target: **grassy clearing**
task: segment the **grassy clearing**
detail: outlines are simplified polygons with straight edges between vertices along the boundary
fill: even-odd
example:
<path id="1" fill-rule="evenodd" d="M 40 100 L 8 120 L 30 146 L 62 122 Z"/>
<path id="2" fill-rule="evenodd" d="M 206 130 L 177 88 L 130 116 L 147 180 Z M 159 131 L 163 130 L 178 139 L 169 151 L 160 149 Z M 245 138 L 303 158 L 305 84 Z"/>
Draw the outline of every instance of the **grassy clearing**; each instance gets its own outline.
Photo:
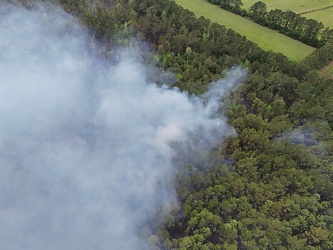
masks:
<path id="1" fill-rule="evenodd" d="M 281 52 L 291 59 L 296 61 L 300 61 L 303 59 L 315 49 L 296 40 L 290 38 L 277 32 L 259 25 L 249 20 L 242 17 L 221 9 L 219 6 L 213 5 L 203 0 L 175 0 L 176 3 L 186 8 L 195 13 L 197 17 L 203 16 L 211 20 L 234 30 L 248 39 L 258 44 L 263 50 L 271 50 L 275 52 Z"/>
<path id="2" fill-rule="evenodd" d="M 333 61 L 331 62 L 322 69 L 320 71 L 321 74 L 331 78 L 333 78 Z"/>
<path id="3" fill-rule="evenodd" d="M 333 0 L 282 0 L 278 1 L 274 0 L 260 0 L 261 1 L 265 3 L 266 3 L 268 10 L 277 9 L 284 11 L 290 10 L 296 13 L 300 13 L 317 9 L 323 8 L 328 6 L 333 5 Z M 245 9 L 249 9 L 253 4 L 259 1 L 259 0 L 242 0 L 243 4 L 244 4 L 243 8 Z"/>
<path id="4" fill-rule="evenodd" d="M 333 66 L 332 66 L 325 71 L 325 75 L 332 77 L 333 77 Z"/>
<path id="5" fill-rule="evenodd" d="M 266 3 L 268 10 L 277 9 L 284 11 L 290 10 L 296 13 L 301 13 L 319 9 L 327 7 L 333 5 L 333 0 L 283 0 L 279 1 L 273 0 L 260 0 L 265 3 Z M 333 28 L 333 8 L 321 10 L 306 14 L 301 15 L 307 18 L 311 18 L 319 21 L 323 23 L 325 27 Z M 255 3 L 259 1 L 259 0 L 242 0 L 243 4 L 242 8 L 247 10 Z"/>
<path id="6" fill-rule="evenodd" d="M 329 8 L 329 9 L 322 10 L 310 13 L 308 13 L 301 16 L 303 16 L 307 18 L 315 19 L 316 20 L 323 23 L 325 27 L 329 27 L 331 30 L 333 27 L 333 8 Z"/>

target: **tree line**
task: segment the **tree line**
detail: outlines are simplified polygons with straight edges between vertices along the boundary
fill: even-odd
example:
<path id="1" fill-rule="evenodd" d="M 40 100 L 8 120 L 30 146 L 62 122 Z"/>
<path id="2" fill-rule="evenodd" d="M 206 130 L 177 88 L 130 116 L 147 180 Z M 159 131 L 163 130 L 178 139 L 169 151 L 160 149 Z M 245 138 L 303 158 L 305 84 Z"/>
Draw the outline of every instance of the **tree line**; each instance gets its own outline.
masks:
<path id="1" fill-rule="evenodd" d="M 208 0 L 208 2 L 218 5 L 222 8 L 242 16 L 247 17 L 259 24 L 280 32 L 292 38 L 300 41 L 308 45 L 318 48 L 324 45 L 333 38 L 333 30 L 328 27 L 325 28 L 323 24 L 313 19 L 308 19 L 290 10 L 284 11 L 277 9 L 268 11 L 265 3 L 261 1 L 255 3 L 247 10 L 240 8 L 244 5 L 241 0 Z"/>

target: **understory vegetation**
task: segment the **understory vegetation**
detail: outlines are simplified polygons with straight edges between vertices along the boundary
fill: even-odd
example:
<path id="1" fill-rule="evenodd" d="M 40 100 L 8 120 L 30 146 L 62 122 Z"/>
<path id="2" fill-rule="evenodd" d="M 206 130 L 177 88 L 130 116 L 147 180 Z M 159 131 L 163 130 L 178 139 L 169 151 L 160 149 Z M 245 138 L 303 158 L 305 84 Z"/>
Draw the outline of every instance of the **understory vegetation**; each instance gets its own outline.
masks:
<path id="1" fill-rule="evenodd" d="M 169 204 L 152 216 L 151 223 L 144 228 L 142 234 L 146 237 L 151 249 L 289 249 L 333 249 L 333 79 L 319 75 L 318 70 L 333 60 L 333 42 L 329 40 L 302 62 L 298 63 L 290 60 L 283 54 L 264 51 L 255 44 L 232 30 L 203 18 L 196 18 L 193 13 L 168 0 L 96 0 L 93 9 L 89 0 L 60 0 L 64 9 L 78 18 L 103 45 L 101 52 L 107 59 L 115 60 L 117 48 L 125 46 L 138 50 L 147 42 L 154 53 L 141 51 L 146 62 L 174 73 L 175 79 L 173 85 L 191 94 L 202 95 L 207 89 L 209 83 L 223 77 L 228 69 L 236 65 L 248 69 L 249 75 L 237 91 L 229 96 L 221 113 L 227 115 L 229 124 L 236 130 L 237 135 L 228 137 L 213 154 L 217 159 L 209 169 L 204 166 L 180 166 L 177 174 L 174 178 L 178 199 L 178 204 Z"/>

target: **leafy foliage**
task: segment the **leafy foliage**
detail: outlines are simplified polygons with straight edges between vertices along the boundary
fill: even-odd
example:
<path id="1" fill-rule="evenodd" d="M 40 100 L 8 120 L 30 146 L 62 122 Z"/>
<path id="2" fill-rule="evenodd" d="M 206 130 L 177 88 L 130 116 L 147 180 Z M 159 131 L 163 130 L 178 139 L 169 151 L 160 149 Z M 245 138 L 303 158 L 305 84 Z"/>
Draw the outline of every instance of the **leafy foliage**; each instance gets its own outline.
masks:
<path id="1" fill-rule="evenodd" d="M 298 40 L 304 43 L 318 48 L 324 45 L 333 38 L 333 30 L 331 30 L 327 27 L 325 28 L 323 24 L 313 19 L 308 19 L 292 11 L 283 11 L 278 9 L 267 11 L 267 7 L 265 3 L 261 1 L 259 1 L 253 4 L 248 11 L 240 8 L 243 4 L 241 0 L 209 0 L 207 1 L 213 4 L 218 4 L 222 8 L 239 15 L 246 16 L 252 19 L 253 21 L 262 25 L 278 31 L 288 36 Z"/>
<path id="2" fill-rule="evenodd" d="M 238 64 L 249 70 L 249 76 L 237 92 L 230 96 L 226 113 L 230 123 L 236 130 L 237 136 L 226 138 L 218 152 L 218 162 L 209 169 L 184 166 L 175 177 L 175 184 L 180 204 L 167 204 L 161 211 L 157 211 L 158 223 L 153 218 L 148 231 L 147 241 L 152 249 L 323 249 L 333 249 L 333 117 L 332 80 L 320 76 L 316 70 L 332 59 L 332 46 L 327 44 L 301 63 L 290 62 L 284 55 L 263 51 L 259 47 L 233 31 L 203 18 L 196 18 L 194 14 L 176 5 L 173 1 L 159 0 L 101 0 L 92 8 L 87 0 L 60 0 L 65 9 L 78 17 L 98 40 L 104 41 L 101 54 L 115 61 L 117 46 L 141 47 L 142 42 L 131 41 L 135 37 L 149 43 L 156 54 L 152 56 L 150 52 L 142 52 L 147 62 L 172 71 L 176 75 L 174 85 L 190 93 L 201 94 L 208 88 L 208 83 L 220 78 L 228 68 Z M 263 22 L 264 9 L 257 4 L 251 9 L 252 15 Z"/>

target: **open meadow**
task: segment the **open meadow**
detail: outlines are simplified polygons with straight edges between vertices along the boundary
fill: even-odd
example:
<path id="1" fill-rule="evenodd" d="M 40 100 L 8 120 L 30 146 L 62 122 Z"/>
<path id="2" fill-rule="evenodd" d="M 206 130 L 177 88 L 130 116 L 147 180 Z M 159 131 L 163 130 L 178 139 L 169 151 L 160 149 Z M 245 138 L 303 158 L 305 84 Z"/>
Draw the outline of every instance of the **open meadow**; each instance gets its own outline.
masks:
<path id="1" fill-rule="evenodd" d="M 330 9 L 325 9 L 309 13 L 301 15 L 303 16 L 310 19 L 311 18 L 323 23 L 325 27 L 330 27 L 328 28 L 333 29 L 333 8 L 328 8 Z"/>
<path id="2" fill-rule="evenodd" d="M 324 8 L 328 6 L 333 5 L 333 0 L 282 0 L 278 1 L 274 0 L 261 0 L 261 2 L 264 2 L 267 6 L 267 10 L 278 9 L 285 11 L 290 10 L 296 13 L 300 13 L 310 11 L 312 10 Z M 260 0 L 242 0 L 243 4 L 242 8 L 247 9 L 248 9 L 255 3 L 259 1 Z"/>
<path id="3" fill-rule="evenodd" d="M 333 0 L 283 0 L 279 1 L 271 0 L 260 0 L 263 2 L 267 5 L 267 10 L 279 9 L 283 11 L 291 10 L 296 13 L 312 12 L 311 13 L 303 14 L 301 15 L 307 18 L 311 18 L 319 21 L 323 23 L 327 27 L 333 28 L 333 8 L 322 9 L 333 5 Z M 255 3 L 259 1 L 259 0 L 242 0 L 243 4 L 242 8 L 247 10 Z"/>
<path id="4" fill-rule="evenodd" d="M 277 32 L 257 24 L 247 19 L 222 9 L 219 6 L 210 4 L 204 0 L 175 0 L 176 3 L 194 12 L 197 17 L 203 16 L 203 17 L 208 18 L 213 22 L 218 23 L 234 30 L 245 37 L 249 40 L 258 44 L 263 50 L 271 50 L 275 52 L 281 52 L 291 59 L 299 62 L 316 49 L 290 38 Z"/>

